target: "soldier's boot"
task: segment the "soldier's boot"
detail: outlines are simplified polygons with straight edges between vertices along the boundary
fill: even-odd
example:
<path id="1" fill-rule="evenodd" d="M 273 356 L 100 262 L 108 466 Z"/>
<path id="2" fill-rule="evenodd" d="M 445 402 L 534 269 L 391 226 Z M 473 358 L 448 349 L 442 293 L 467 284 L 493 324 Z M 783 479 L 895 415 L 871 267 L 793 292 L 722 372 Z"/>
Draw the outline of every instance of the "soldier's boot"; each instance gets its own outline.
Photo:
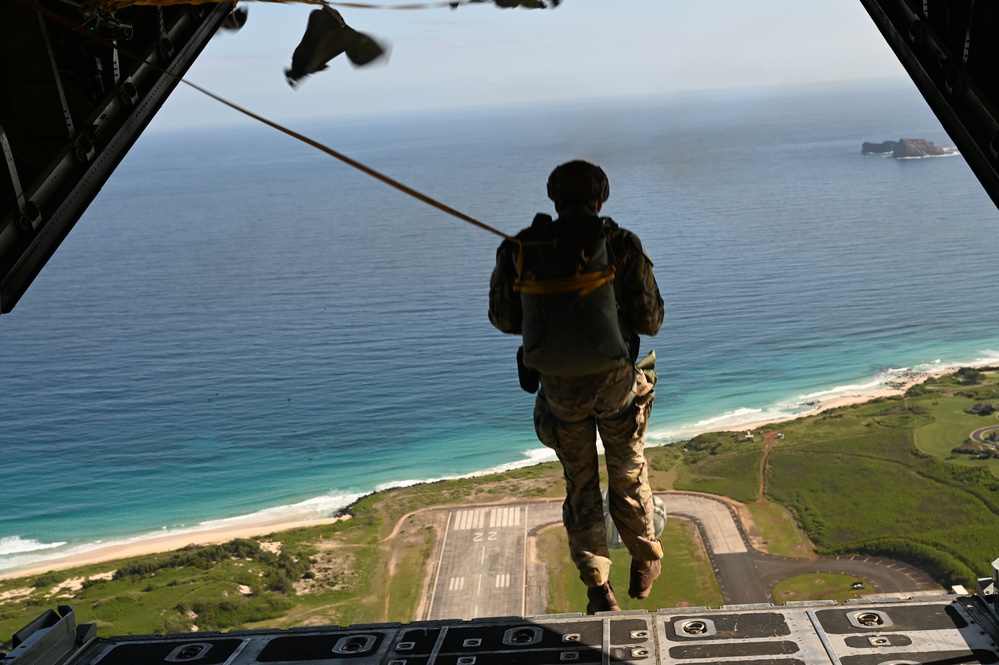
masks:
<path id="1" fill-rule="evenodd" d="M 648 597 L 650 593 L 652 585 L 661 575 L 661 563 L 659 560 L 647 561 L 637 561 L 633 559 L 631 564 L 630 577 L 629 596 L 638 599 L 644 599 Z"/>
<path id="2" fill-rule="evenodd" d="M 620 609 L 612 588 L 609 582 L 599 586 L 592 586 L 587 588 L 588 603 L 587 606 L 587 614 L 592 615 L 598 612 L 609 611 L 619 611 Z"/>

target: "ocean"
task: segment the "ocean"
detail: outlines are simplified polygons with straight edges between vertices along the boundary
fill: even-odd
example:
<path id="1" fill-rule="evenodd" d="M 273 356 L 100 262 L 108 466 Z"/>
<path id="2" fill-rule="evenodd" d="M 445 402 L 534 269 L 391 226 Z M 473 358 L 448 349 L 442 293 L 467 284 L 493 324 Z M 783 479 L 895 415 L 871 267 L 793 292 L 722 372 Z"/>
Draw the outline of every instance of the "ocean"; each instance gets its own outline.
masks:
<path id="1" fill-rule="evenodd" d="M 0 572 L 35 567 L 49 558 L 152 535 L 279 516 L 325 516 L 376 489 L 523 465 L 551 458 L 533 435 L 532 396 L 519 390 L 514 357 L 519 339 L 495 331 L 486 319 L 488 282 L 499 238 L 417 201 L 273 130 L 234 119 L 232 128 L 148 132 L 140 140 L 12 313 L 0 317 L 3 477 L 0 487 Z M 578 157 L 602 164 L 612 183 L 604 213 L 640 235 L 654 263 L 667 308 L 664 329 L 642 347 L 658 351 L 660 380 L 649 435 L 650 445 L 668 444 L 704 431 L 806 413 L 823 399 L 876 390 L 906 374 L 942 366 L 999 362 L 999 304 L 991 292 L 999 276 L 999 214 L 960 155 L 904 161 L 860 154 L 861 142 L 916 137 L 953 145 L 911 84 L 902 81 L 690 94 L 299 123 L 293 128 L 511 235 L 549 208 L 544 183 L 555 164 Z"/>

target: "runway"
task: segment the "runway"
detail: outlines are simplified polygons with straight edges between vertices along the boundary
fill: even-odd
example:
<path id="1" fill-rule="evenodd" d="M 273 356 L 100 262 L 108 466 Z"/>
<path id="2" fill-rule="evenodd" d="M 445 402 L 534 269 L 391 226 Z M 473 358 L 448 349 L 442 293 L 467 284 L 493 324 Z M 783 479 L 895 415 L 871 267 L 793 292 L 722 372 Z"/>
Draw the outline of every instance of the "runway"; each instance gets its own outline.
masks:
<path id="1" fill-rule="evenodd" d="M 456 618 L 469 619 L 486 616 L 526 616 L 526 560 L 528 531 L 539 524 L 560 520 L 560 506 L 551 502 L 539 502 L 450 510 L 427 618 L 432 619 Z"/>
<path id="2" fill-rule="evenodd" d="M 449 509 L 426 619 L 472 619 L 481 617 L 526 616 L 543 613 L 547 590 L 529 589 L 527 552 L 531 535 L 545 525 L 561 523 L 561 501 L 551 500 L 489 506 Z M 681 493 L 656 493 L 663 499 L 670 517 L 690 520 L 698 528 L 719 583 L 725 604 L 773 603 L 770 591 L 774 584 L 787 577 L 815 572 L 831 572 L 852 575 L 870 582 L 874 591 L 881 594 L 927 593 L 941 590 L 924 572 L 899 562 L 868 557 L 853 557 L 829 559 L 797 559 L 773 556 L 751 549 L 729 505 L 707 496 Z"/>

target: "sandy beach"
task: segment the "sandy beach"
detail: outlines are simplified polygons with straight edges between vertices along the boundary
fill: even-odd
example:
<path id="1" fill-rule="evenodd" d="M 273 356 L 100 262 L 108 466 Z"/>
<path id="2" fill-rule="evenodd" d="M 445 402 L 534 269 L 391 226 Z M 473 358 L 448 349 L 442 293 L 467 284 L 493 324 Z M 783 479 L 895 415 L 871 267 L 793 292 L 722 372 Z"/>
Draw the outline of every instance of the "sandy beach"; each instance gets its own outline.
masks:
<path id="1" fill-rule="evenodd" d="M 114 544 L 80 553 L 50 560 L 43 565 L 33 568 L 0 574 L 0 580 L 30 576 L 52 571 L 146 555 L 177 550 L 190 545 L 204 545 L 224 543 L 239 538 L 255 538 L 283 531 L 334 523 L 347 518 L 343 517 L 309 519 L 280 519 L 177 533 L 151 536 L 130 542 Z"/>
<path id="2" fill-rule="evenodd" d="M 113 544 L 84 552 L 50 560 L 36 567 L 0 574 L 0 580 L 31 576 L 47 572 L 150 554 L 173 551 L 189 545 L 219 544 L 238 538 L 255 538 L 283 531 L 334 523 L 344 517 L 312 518 L 292 518 L 272 519 L 264 521 L 152 536 L 124 543 Z M 872 391 L 835 397 L 821 402 L 815 406 L 814 410 L 804 415 L 814 415 L 833 408 L 866 402 L 876 398 L 902 395 L 911 387 L 928 379 L 945 375 L 957 371 L 958 366 L 934 368 L 931 372 L 915 372 L 901 376 L 892 386 Z M 727 429 L 742 430 L 752 430 L 763 426 L 798 418 L 802 415 L 791 418 L 750 422 Z"/>
<path id="3" fill-rule="evenodd" d="M 936 378 L 956 372 L 961 366 L 955 365 L 940 367 L 928 372 L 913 372 L 900 376 L 898 381 L 889 387 L 853 394 L 842 395 L 819 402 L 812 411 L 791 418 L 773 419 L 749 422 L 734 429 L 743 430 L 750 430 L 773 424 L 810 416 L 835 408 L 863 403 L 879 398 L 898 396 L 902 395 L 911 387 L 932 378 Z"/>

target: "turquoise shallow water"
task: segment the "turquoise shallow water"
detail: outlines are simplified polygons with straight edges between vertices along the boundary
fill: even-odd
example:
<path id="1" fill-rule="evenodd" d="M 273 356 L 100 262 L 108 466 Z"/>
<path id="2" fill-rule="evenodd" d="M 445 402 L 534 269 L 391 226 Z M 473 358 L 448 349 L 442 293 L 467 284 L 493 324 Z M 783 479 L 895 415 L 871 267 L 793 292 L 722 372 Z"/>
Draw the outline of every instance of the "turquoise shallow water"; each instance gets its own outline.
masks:
<path id="1" fill-rule="evenodd" d="M 148 134 L 135 148 L 12 314 L 1 317 L 4 477 L 0 497 L 0 571 L 21 567 L 80 548 L 226 520 L 331 512 L 375 488 L 488 470 L 545 458 L 530 423 L 532 398 L 518 389 L 513 357 L 518 341 L 493 330 L 486 319 L 486 287 L 498 238 L 454 220 L 264 127 L 210 132 Z M 908 370 L 999 359 L 999 305 L 988 295 L 997 278 L 997 214 L 960 156 L 908 161 L 860 155 L 861 142 L 916 136 L 951 145 L 936 121 L 908 85 L 758 91 L 661 99 L 614 100 L 546 108 L 486 110 L 411 118 L 386 117 L 302 127 L 312 136 L 505 232 L 515 232 L 548 206 L 543 181 L 554 164 L 578 156 L 600 162 L 611 177 L 612 195 L 605 212 L 641 235 L 655 264 L 668 309 L 665 327 L 645 348 L 657 348 L 661 376 L 649 440 L 664 444 L 704 430 L 800 413 L 826 398 L 876 389 Z"/>

